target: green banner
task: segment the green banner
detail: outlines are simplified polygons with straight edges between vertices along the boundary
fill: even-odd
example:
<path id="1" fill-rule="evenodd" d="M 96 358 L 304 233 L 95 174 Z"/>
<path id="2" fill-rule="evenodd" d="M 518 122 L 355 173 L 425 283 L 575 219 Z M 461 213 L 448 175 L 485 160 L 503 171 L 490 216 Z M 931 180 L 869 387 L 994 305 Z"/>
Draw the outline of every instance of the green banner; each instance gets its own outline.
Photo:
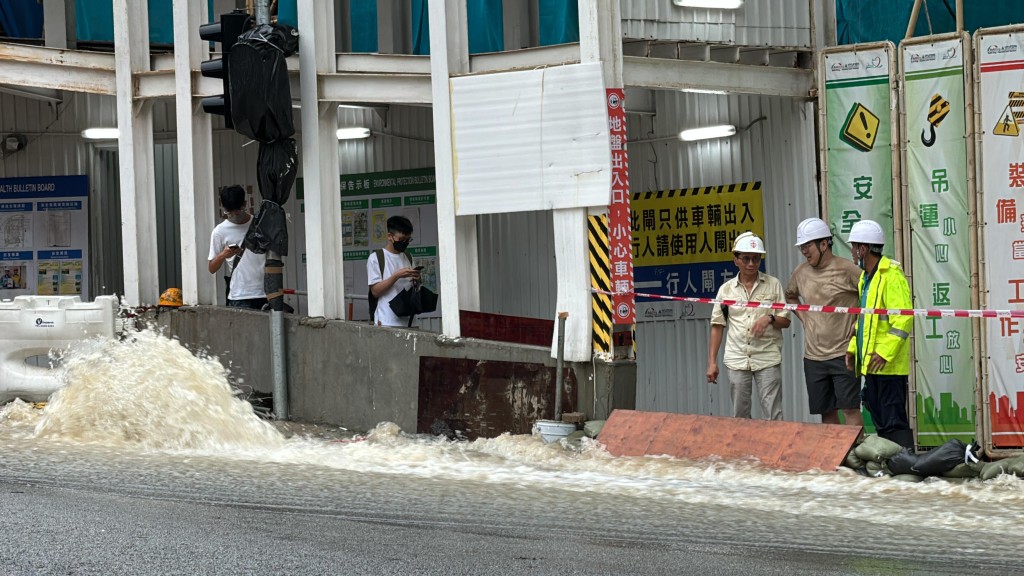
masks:
<path id="1" fill-rule="evenodd" d="M 906 149 L 907 207 L 910 219 L 910 259 L 914 308 L 971 309 L 968 183 L 963 48 L 960 38 L 934 43 L 901 46 L 901 64 L 904 75 L 904 110 L 906 114 Z M 971 319 L 964 318 L 916 316 L 914 328 L 915 373 L 918 445 L 937 447 L 953 437 L 970 442 L 975 436 L 975 375 Z"/>
<path id="2" fill-rule="evenodd" d="M 875 220 L 880 224 L 890 240 L 885 247 L 885 253 L 890 256 L 894 254 L 893 229 L 892 153 L 895 142 L 892 134 L 890 45 L 873 49 L 825 53 L 823 57 L 825 83 L 827 194 L 827 219 L 834 233 L 836 254 L 849 258 L 851 251 L 846 240 L 852 225 L 862 219 Z M 800 217 L 814 216 L 808 212 Z"/>

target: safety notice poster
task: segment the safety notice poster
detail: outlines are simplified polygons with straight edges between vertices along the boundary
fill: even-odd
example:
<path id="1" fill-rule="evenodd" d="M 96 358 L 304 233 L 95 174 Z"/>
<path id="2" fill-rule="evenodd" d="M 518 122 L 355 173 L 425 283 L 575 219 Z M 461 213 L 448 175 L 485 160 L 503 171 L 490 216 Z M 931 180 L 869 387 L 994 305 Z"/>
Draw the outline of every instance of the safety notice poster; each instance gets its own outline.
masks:
<path id="1" fill-rule="evenodd" d="M 862 219 L 876 220 L 881 226 L 889 239 L 893 238 L 893 200 L 894 150 L 893 79 L 893 44 L 885 42 L 876 47 L 825 51 L 823 58 L 824 96 L 819 101 L 825 112 L 822 138 L 826 147 L 823 159 L 827 176 L 827 220 L 834 234 L 836 254 L 850 258 L 850 249 L 846 241 L 853 224 Z M 895 242 L 886 242 L 885 255 L 894 256 Z"/>
<path id="2" fill-rule="evenodd" d="M 1024 137 L 1020 134 L 1024 122 L 1024 32 L 978 35 L 979 98 L 981 147 L 980 193 L 978 212 L 981 223 L 982 269 L 982 305 L 991 310 L 1024 310 Z M 1005 316 L 984 319 L 983 371 L 987 375 L 985 404 L 988 408 L 993 445 L 998 448 L 1024 447 L 1024 319 Z"/>
<path id="3" fill-rule="evenodd" d="M 12 178 L 0 179 L 0 297 L 7 298 L 25 294 L 54 295 L 76 295 L 88 299 L 87 273 L 88 269 L 88 181 L 85 175 Z"/>
<path id="4" fill-rule="evenodd" d="M 961 38 L 940 41 L 925 41 L 901 44 L 901 70 L 904 76 L 903 107 L 905 111 L 905 165 L 910 232 L 909 264 L 914 308 L 969 310 L 972 302 L 969 214 L 967 127 L 965 92 L 965 44 Z M 976 405 L 974 390 L 977 375 L 973 346 L 972 320 L 968 318 L 916 316 L 914 324 L 915 377 L 918 445 L 937 447 L 953 437 L 969 443 L 975 437 Z"/>

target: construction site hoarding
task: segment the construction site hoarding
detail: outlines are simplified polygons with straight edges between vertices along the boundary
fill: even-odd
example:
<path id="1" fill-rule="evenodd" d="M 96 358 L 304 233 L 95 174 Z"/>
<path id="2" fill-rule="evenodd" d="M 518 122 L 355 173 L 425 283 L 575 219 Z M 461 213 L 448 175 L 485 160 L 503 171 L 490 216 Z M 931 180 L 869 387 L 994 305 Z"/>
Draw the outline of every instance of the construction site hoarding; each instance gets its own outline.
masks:
<path id="1" fill-rule="evenodd" d="M 908 240 L 904 268 L 910 272 L 914 308 L 972 309 L 971 252 L 969 217 L 971 206 L 968 174 L 972 97 L 969 71 L 964 71 L 970 46 L 966 36 L 946 36 L 901 43 L 899 60 L 902 89 L 903 191 Z M 913 335 L 914 357 L 911 402 L 912 411 L 916 405 L 917 441 L 920 446 L 937 447 L 953 437 L 970 443 L 976 436 L 976 396 L 977 368 L 973 345 L 973 320 L 969 318 L 925 316 L 915 316 Z"/>
<path id="2" fill-rule="evenodd" d="M 982 306 L 992 310 L 1024 310 L 1024 137 L 1021 133 L 1024 122 L 1024 26 L 1006 29 L 980 30 L 975 35 L 978 81 L 977 90 L 979 159 L 979 200 Z M 1024 447 L 1024 321 L 1004 315 L 999 317 L 986 319 L 983 332 L 982 353 L 983 392 L 989 423 L 986 436 L 996 450 Z"/>
<path id="3" fill-rule="evenodd" d="M 819 61 L 822 83 L 819 87 L 821 161 L 824 172 L 822 198 L 824 217 L 834 233 L 836 254 L 849 258 L 850 248 L 846 240 L 853 224 L 862 219 L 876 220 L 882 227 L 888 239 L 894 239 L 894 222 L 899 220 L 898 205 L 894 211 L 893 193 L 898 181 L 897 117 L 892 113 L 896 108 L 894 46 L 888 42 L 823 50 Z M 891 240 L 886 244 L 885 254 L 900 257 L 900 246 Z"/>

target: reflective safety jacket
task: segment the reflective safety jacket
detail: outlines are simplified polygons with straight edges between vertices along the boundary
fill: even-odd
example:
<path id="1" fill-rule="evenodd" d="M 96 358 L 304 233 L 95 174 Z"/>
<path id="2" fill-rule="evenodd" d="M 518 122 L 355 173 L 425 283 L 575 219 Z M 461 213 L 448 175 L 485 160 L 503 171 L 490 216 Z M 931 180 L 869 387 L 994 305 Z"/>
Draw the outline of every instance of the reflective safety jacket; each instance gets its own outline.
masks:
<path id="1" fill-rule="evenodd" d="M 855 331 L 847 351 L 856 355 L 856 372 L 858 376 L 869 373 L 868 366 L 872 351 L 888 361 L 882 369 L 871 374 L 896 375 L 909 375 L 910 363 L 909 337 L 914 321 L 914 316 L 861 315 L 855 326 Z M 912 304 L 909 286 L 898 262 L 882 256 L 873 275 L 868 280 L 866 272 L 862 273 L 859 283 L 860 305 L 866 308 L 897 309 L 911 309 Z"/>

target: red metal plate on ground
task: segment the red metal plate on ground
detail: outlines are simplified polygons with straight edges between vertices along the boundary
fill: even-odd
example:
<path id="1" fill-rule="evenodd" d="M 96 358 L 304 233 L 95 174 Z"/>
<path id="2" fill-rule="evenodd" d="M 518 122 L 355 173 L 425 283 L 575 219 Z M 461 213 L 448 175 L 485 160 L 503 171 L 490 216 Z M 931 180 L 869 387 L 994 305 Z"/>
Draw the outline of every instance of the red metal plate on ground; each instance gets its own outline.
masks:
<path id="1" fill-rule="evenodd" d="M 613 456 L 665 455 L 693 460 L 716 457 L 726 460 L 756 458 L 766 467 L 795 472 L 814 470 L 833 471 L 841 464 L 861 432 L 861 427 L 830 424 L 814 424 L 655 412 L 615 410 L 602 428 L 598 439 Z"/>

